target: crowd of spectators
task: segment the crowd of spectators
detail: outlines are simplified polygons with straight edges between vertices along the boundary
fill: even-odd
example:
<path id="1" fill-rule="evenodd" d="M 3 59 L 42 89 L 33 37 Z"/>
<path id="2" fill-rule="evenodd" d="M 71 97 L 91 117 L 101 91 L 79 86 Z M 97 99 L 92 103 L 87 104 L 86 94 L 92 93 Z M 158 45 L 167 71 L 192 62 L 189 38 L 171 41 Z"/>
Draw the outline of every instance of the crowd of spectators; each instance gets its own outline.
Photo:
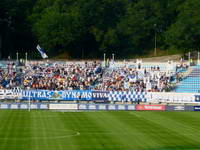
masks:
<path id="1" fill-rule="evenodd" d="M 8 63 L 5 68 L 0 68 L 0 88 L 12 89 L 18 87 L 22 89 L 26 89 L 28 88 L 33 89 L 56 90 L 93 90 L 116 91 L 132 91 L 143 92 L 147 91 L 156 92 L 168 91 L 172 90 L 172 83 L 175 79 L 178 73 L 179 72 L 173 72 L 160 70 L 159 66 L 153 66 L 147 69 L 141 68 L 141 63 L 140 66 L 130 67 L 128 66 L 111 68 L 107 67 L 102 67 L 102 62 L 83 62 L 79 63 L 71 62 L 66 63 L 62 62 L 30 62 L 24 66 L 19 66 L 14 63 Z"/>
<path id="2" fill-rule="evenodd" d="M 101 84 L 97 85 L 95 89 L 97 90 L 101 90 L 102 89 L 108 91 L 114 90 L 115 91 L 132 91 L 143 92 L 147 91 L 152 92 L 157 92 L 168 91 L 172 88 L 171 83 L 174 79 L 173 77 L 173 73 L 162 71 L 159 70 L 159 67 L 153 67 L 149 70 L 145 69 L 141 69 L 124 67 L 122 68 L 118 68 L 106 71 L 103 76 Z"/>

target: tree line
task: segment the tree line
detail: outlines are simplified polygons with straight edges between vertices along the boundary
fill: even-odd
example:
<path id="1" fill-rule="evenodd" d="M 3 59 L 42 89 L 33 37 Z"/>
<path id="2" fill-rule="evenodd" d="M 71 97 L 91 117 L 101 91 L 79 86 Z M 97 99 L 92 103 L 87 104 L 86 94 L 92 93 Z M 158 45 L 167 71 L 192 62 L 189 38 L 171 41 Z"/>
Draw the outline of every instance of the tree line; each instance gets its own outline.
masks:
<path id="1" fill-rule="evenodd" d="M 0 0 L 0 57 L 5 58 L 9 56 L 15 57 L 17 51 L 22 55 L 27 51 L 33 58 L 40 57 L 36 50 L 37 43 L 46 50 L 47 54 L 51 57 L 63 53 L 72 58 L 99 58 L 104 53 L 111 56 L 113 53 L 119 57 L 131 57 L 135 55 L 143 55 L 147 54 L 155 49 L 166 51 L 176 51 L 179 53 L 184 53 L 188 51 L 194 51 L 200 49 L 200 0 Z"/>

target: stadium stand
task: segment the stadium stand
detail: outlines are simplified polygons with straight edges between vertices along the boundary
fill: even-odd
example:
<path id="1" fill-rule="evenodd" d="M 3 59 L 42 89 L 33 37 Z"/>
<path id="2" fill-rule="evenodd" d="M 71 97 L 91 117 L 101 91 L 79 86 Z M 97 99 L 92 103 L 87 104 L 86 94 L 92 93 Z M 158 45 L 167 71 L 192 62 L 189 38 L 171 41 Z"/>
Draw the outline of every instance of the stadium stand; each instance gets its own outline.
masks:
<path id="1" fill-rule="evenodd" d="M 113 91 L 122 91 L 145 92 L 163 92 L 172 91 L 175 83 L 179 81 L 182 77 L 182 73 L 187 71 L 187 65 L 180 65 L 172 62 L 162 63 L 142 63 L 142 61 L 132 62 L 128 62 L 124 64 L 121 62 L 112 62 L 110 67 L 104 67 L 101 62 L 75 62 L 53 61 L 47 61 L 49 62 L 41 61 L 31 61 L 25 66 L 19 66 L 12 62 L 2 62 L 0 69 L 0 89 L 11 89 L 15 88 L 26 89 L 30 86 L 30 89 L 58 90 L 90 90 Z M 193 76 L 193 73 L 189 76 Z M 178 88 L 175 90 L 179 91 Z"/>
<path id="2" fill-rule="evenodd" d="M 184 78 L 176 88 L 175 90 L 176 92 L 189 93 L 199 93 L 200 91 L 200 65 L 197 65 L 197 66 L 190 68 L 192 69 L 190 73 Z"/>

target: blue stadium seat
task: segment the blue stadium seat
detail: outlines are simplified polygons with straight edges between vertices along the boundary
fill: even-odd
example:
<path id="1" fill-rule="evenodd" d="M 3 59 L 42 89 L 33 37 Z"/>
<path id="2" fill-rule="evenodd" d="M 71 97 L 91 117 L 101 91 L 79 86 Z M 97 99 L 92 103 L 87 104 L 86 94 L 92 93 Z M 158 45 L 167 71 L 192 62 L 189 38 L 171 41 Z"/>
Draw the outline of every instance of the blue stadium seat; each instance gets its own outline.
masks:
<path id="1" fill-rule="evenodd" d="M 184 79 L 180 83 L 176 88 L 175 90 L 176 92 L 187 93 L 200 93 L 200 65 L 197 65 L 197 66 L 193 68 L 192 72 Z"/>

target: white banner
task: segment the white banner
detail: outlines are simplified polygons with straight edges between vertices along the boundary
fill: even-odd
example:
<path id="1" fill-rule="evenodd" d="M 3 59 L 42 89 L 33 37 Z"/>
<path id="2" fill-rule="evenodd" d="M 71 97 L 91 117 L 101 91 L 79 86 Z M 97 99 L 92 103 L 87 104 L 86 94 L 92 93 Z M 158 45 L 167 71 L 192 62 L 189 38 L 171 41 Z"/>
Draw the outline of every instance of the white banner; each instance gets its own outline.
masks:
<path id="1" fill-rule="evenodd" d="M 78 104 L 49 104 L 49 109 L 60 110 L 65 110 L 63 109 L 72 110 L 78 110 Z"/>
<path id="2" fill-rule="evenodd" d="M 194 93 L 180 93 L 164 92 L 150 92 L 152 93 L 147 93 L 148 97 L 147 102 L 156 103 L 162 102 L 163 103 L 193 103 L 195 102 L 195 98 Z"/>

